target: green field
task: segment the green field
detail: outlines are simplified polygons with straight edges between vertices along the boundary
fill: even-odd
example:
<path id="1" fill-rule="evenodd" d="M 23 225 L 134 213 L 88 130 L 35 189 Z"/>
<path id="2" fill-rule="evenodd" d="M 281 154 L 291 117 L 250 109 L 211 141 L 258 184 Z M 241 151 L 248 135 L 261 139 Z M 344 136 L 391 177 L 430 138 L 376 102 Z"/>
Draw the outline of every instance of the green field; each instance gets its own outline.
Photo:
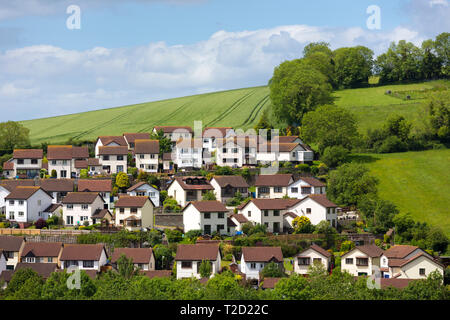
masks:
<path id="1" fill-rule="evenodd" d="M 416 220 L 429 223 L 433 225 L 440 226 L 450 237 L 450 149 L 443 150 L 433 150 L 417 152 L 412 152 L 388 154 L 379 154 L 361 155 L 360 159 L 365 162 L 370 169 L 373 175 L 379 179 L 379 194 L 381 198 L 391 201 L 396 204 L 401 212 L 409 212 Z"/>

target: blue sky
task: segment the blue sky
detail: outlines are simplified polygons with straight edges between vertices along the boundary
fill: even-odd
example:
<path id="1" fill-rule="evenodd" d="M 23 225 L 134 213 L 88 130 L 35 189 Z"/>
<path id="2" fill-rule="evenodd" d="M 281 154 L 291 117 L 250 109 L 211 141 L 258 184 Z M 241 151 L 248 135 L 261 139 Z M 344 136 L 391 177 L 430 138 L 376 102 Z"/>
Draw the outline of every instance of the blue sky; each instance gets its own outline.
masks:
<path id="1" fill-rule="evenodd" d="M 313 1 L 291 0 L 166 0 L 136 0 L 124 2 L 117 0 L 11 0 L 0 2 L 0 71 L 0 107 L 9 107 L 11 114 L 0 113 L 0 121 L 26 119 L 70 113 L 226 89 L 266 84 L 275 66 L 284 60 L 299 57 L 304 46 L 311 41 L 328 41 L 333 48 L 355 45 L 366 45 L 378 53 L 386 49 L 390 42 L 404 39 L 419 44 L 423 40 L 449 30 L 449 0 L 317 0 Z M 72 3 L 81 7 L 81 30 L 66 29 L 66 7 Z M 377 4 L 381 10 L 381 30 L 369 30 L 366 25 L 367 18 L 366 7 Z"/>

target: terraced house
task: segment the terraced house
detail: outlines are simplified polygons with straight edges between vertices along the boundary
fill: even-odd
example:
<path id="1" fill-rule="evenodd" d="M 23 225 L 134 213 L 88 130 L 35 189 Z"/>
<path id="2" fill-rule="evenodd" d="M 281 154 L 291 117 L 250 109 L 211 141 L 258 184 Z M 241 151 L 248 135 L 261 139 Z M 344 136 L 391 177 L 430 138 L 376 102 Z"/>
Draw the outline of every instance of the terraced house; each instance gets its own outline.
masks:
<path id="1" fill-rule="evenodd" d="M 159 140 L 141 139 L 135 140 L 134 157 L 135 155 L 136 168 L 140 171 L 148 172 L 149 173 L 153 173 L 158 172 L 159 160 Z"/>
<path id="2" fill-rule="evenodd" d="M 56 174 L 56 178 L 77 178 L 77 173 L 76 167 L 75 165 L 76 161 L 85 161 L 89 158 L 89 154 L 88 147 L 76 147 L 68 145 L 49 145 L 47 150 L 48 168 L 48 172 L 53 175 L 54 171 Z"/>
<path id="3" fill-rule="evenodd" d="M 60 257 L 62 252 L 63 246 L 61 242 L 26 242 L 21 253 L 21 262 L 26 263 L 56 263 L 60 267 Z"/>

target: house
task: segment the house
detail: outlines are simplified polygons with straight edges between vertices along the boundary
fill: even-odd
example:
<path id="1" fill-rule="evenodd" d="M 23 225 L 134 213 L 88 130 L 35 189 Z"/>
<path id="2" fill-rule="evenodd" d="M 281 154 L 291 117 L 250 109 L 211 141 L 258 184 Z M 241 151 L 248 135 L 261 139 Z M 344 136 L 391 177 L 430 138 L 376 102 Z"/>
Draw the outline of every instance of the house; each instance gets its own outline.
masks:
<path id="1" fill-rule="evenodd" d="M 6 207 L 7 219 L 22 223 L 30 223 L 36 221 L 41 218 L 47 219 L 43 212 L 53 203 L 53 198 L 40 187 L 32 186 L 17 186 L 9 195 L 5 197 L 6 203 Z"/>
<path id="2" fill-rule="evenodd" d="M 211 186 L 213 186 L 216 197 L 217 200 L 226 203 L 230 199 L 234 197 L 237 192 L 241 193 L 242 197 L 245 198 L 249 197 L 248 188 L 250 187 L 243 177 L 239 175 L 239 176 L 230 175 L 228 176 L 214 176 L 210 181 Z"/>
<path id="3" fill-rule="evenodd" d="M 63 210 L 63 220 L 65 225 L 68 226 L 83 225 L 87 221 L 89 225 L 93 224 L 92 216 L 100 209 L 100 210 L 104 209 L 104 200 L 99 193 L 93 192 L 71 192 L 62 200 Z"/>
<path id="4" fill-rule="evenodd" d="M 70 192 L 74 192 L 74 181 L 70 179 L 45 179 L 38 181 L 41 188 L 53 197 L 53 204 L 60 203 L 65 196 Z"/>
<path id="5" fill-rule="evenodd" d="M 242 247 L 241 261 L 240 266 L 240 271 L 246 275 L 246 279 L 250 280 L 254 279 L 259 281 L 260 277 L 260 273 L 266 265 L 272 262 L 277 264 L 282 271 L 283 269 L 283 255 L 280 247 Z"/>
<path id="6" fill-rule="evenodd" d="M 14 172 L 13 176 L 22 179 L 34 179 L 35 177 L 39 177 L 40 171 L 42 167 L 43 151 L 42 149 L 14 149 L 13 154 Z"/>
<path id="7" fill-rule="evenodd" d="M 257 138 L 250 136 L 236 136 L 222 139 L 217 139 L 216 160 L 217 165 L 222 166 L 241 167 L 245 165 L 256 165 L 257 145 Z"/>
<path id="8" fill-rule="evenodd" d="M 6 214 L 6 203 L 5 199 L 10 193 L 13 190 L 18 186 L 35 186 L 35 181 L 31 179 L 18 179 L 16 180 L 0 180 L 0 211 L 4 214 Z"/>
<path id="9" fill-rule="evenodd" d="M 201 230 L 203 234 L 211 235 L 215 232 L 222 234 L 227 234 L 227 215 L 228 209 L 220 202 L 216 200 L 211 200 L 207 201 L 197 201 L 189 202 L 182 210 L 183 215 L 184 233 L 188 232 L 192 230 Z"/>
<path id="10" fill-rule="evenodd" d="M 256 198 L 268 198 L 273 199 L 278 198 L 282 198 L 287 195 L 287 190 L 289 185 L 294 181 L 292 174 L 274 174 L 272 175 L 261 175 L 257 176 L 255 181 L 256 193 Z"/>
<path id="11" fill-rule="evenodd" d="M 175 177 L 170 184 L 167 189 L 168 195 L 172 197 L 177 200 L 178 204 L 184 206 L 190 201 L 198 201 L 202 200 L 203 194 L 209 191 L 213 191 L 215 189 L 213 187 L 205 177 L 199 176 L 187 176 L 185 177 Z"/>
<path id="12" fill-rule="evenodd" d="M 26 242 L 21 253 L 20 258 L 20 262 L 25 263 L 54 263 L 60 266 L 60 262 L 59 260 L 62 252 L 63 246 L 61 242 Z"/>
<path id="13" fill-rule="evenodd" d="M 186 138 L 177 140 L 174 149 L 174 162 L 179 169 L 194 168 L 201 168 L 202 166 L 203 153 L 202 150 L 202 139 L 195 138 L 195 139 Z"/>
<path id="14" fill-rule="evenodd" d="M 299 216 L 304 216 L 308 217 L 313 225 L 317 225 L 319 223 L 324 220 L 328 221 L 332 227 L 337 227 L 337 205 L 332 202 L 328 200 L 325 194 L 312 194 L 302 199 L 301 199 L 297 206 L 292 211 Z"/>
<path id="15" fill-rule="evenodd" d="M 57 271 L 59 266 L 55 263 L 24 263 L 22 262 L 17 264 L 16 269 L 13 271 L 15 272 L 18 270 L 30 268 L 34 271 L 45 280 L 49 278 L 52 273 Z"/>
<path id="16" fill-rule="evenodd" d="M 163 172 L 169 172 L 173 170 L 174 168 L 174 162 L 172 158 L 173 153 L 163 153 L 162 159 L 163 167 Z M 176 155 L 175 153 L 174 155 Z"/>
<path id="17" fill-rule="evenodd" d="M 104 208 L 111 209 L 113 200 L 111 196 L 112 190 L 112 183 L 111 179 L 79 179 L 78 182 L 78 192 L 92 192 L 99 193 L 106 203 Z"/>
<path id="18" fill-rule="evenodd" d="M 288 187 L 288 197 L 293 198 L 302 199 L 311 194 L 326 194 L 326 184 L 319 180 L 315 178 L 311 177 L 302 177 L 297 180 L 291 183 Z"/>
<path id="19" fill-rule="evenodd" d="M 217 244 L 178 244 L 175 260 L 177 271 L 177 279 L 188 278 L 194 277 L 200 279 L 199 269 L 201 262 L 205 260 L 210 262 L 212 266 L 211 278 L 214 274 L 218 273 L 221 267 L 221 257 L 219 247 Z"/>
<path id="20" fill-rule="evenodd" d="M 170 270 L 151 270 L 149 271 L 141 271 L 141 273 L 151 279 L 154 278 L 170 278 L 172 274 L 172 271 Z"/>
<path id="21" fill-rule="evenodd" d="M 155 126 L 153 129 L 153 133 L 157 133 L 161 130 L 163 131 L 163 135 L 170 140 L 171 140 L 173 145 L 181 138 L 186 139 L 191 139 L 193 136 L 193 131 L 191 127 L 187 126 Z"/>
<path id="22" fill-rule="evenodd" d="M 135 141 L 139 139 L 150 139 L 150 134 L 148 133 L 124 133 L 123 136 L 124 137 L 127 144 L 129 150 L 134 150 L 135 146 Z"/>
<path id="23" fill-rule="evenodd" d="M 233 214 L 231 215 L 230 215 L 229 219 L 232 220 L 235 225 L 235 231 L 237 231 L 241 232 L 242 230 L 242 225 L 250 221 L 242 214 Z"/>
<path id="24" fill-rule="evenodd" d="M 11 179 L 15 177 L 14 168 L 14 159 L 10 159 L 10 160 L 4 162 L 3 165 L 2 170 L 3 168 L 2 175 L 3 177 L 7 179 Z"/>
<path id="25" fill-rule="evenodd" d="M 145 196 L 149 197 L 155 206 L 155 207 L 159 207 L 160 205 L 160 194 L 159 190 L 145 182 L 139 182 L 127 189 L 127 194 L 133 196 Z"/>
<path id="26" fill-rule="evenodd" d="M 70 267 L 75 267 L 81 270 L 95 270 L 99 272 L 101 267 L 105 265 L 107 262 L 108 257 L 105 249 L 103 245 L 99 244 L 64 244 L 64 245 L 60 259 L 61 263 L 61 268 L 66 269 Z"/>
<path id="27" fill-rule="evenodd" d="M 227 138 L 235 135 L 234 129 L 231 127 L 207 127 L 203 130 L 202 134 L 203 144 L 203 151 L 211 153 L 212 152 L 217 148 L 216 140 L 218 139 Z"/>
<path id="28" fill-rule="evenodd" d="M 4 255 L 7 260 L 6 267 L 7 270 L 14 270 L 16 266 L 20 261 L 20 255 L 25 245 L 25 238 L 18 236 L 10 236 L 0 235 L 0 250 L 2 250 Z"/>
<path id="29" fill-rule="evenodd" d="M 311 162 L 314 160 L 313 156 L 313 152 L 305 149 L 301 144 L 297 143 L 279 143 L 272 142 L 268 143 L 259 144 L 256 159 L 259 162 L 266 163 L 270 163 L 275 161 L 280 162 L 287 162 L 300 163 Z"/>
<path id="30" fill-rule="evenodd" d="M 47 218 L 47 219 L 53 216 L 58 216 L 58 218 L 62 218 L 62 204 L 58 203 L 56 204 L 52 204 L 47 208 L 44 210 L 44 214 Z"/>
<path id="31" fill-rule="evenodd" d="M 120 196 L 118 200 L 115 205 L 115 222 L 116 226 L 121 226 L 125 228 L 130 231 L 139 230 L 146 228 L 153 229 L 154 213 L 154 205 L 150 199 L 146 196 L 131 196 L 126 195 Z"/>
<path id="32" fill-rule="evenodd" d="M 100 147 L 105 146 L 118 146 L 127 147 L 127 151 L 128 149 L 128 145 L 126 140 L 124 136 L 99 136 L 95 144 L 95 158 L 99 158 L 99 153 Z"/>
<path id="33" fill-rule="evenodd" d="M 383 254 L 383 250 L 375 245 L 365 245 L 363 246 L 357 246 L 348 252 L 341 256 L 341 270 L 346 271 L 355 276 L 369 276 L 375 273 L 379 269 L 380 265 L 380 259 Z"/>
<path id="34" fill-rule="evenodd" d="M 97 158 L 88 158 L 87 163 L 87 165 L 88 173 L 93 176 L 101 174 L 103 170 L 99 159 Z"/>
<path id="35" fill-rule="evenodd" d="M 135 142 L 134 154 L 136 163 L 136 168 L 141 171 L 144 171 L 149 173 L 153 173 L 158 172 L 159 158 L 159 140 L 153 140 L 147 139 L 145 140 L 141 139 L 137 139 Z"/>
<path id="36" fill-rule="evenodd" d="M 99 224 L 103 222 L 103 221 L 107 221 L 107 223 L 108 225 L 112 223 L 114 224 L 114 220 L 113 215 L 108 209 L 97 209 L 92 215 L 91 217 L 93 225 L 94 224 Z"/>
<path id="37" fill-rule="evenodd" d="M 89 152 L 88 147 L 79 147 L 68 145 L 49 145 L 47 149 L 48 168 L 48 172 L 52 175 L 53 171 L 56 172 L 56 178 L 77 178 L 77 171 L 75 167 L 75 161 L 86 161 L 89 157 Z"/>
<path id="38" fill-rule="evenodd" d="M 416 246 L 406 245 L 395 245 L 384 252 L 381 258 L 380 269 L 383 278 L 410 279 L 424 279 L 433 271 L 438 270 L 443 276 L 444 272 L 444 266 L 439 262 L 435 260 L 433 256 Z"/>
<path id="39" fill-rule="evenodd" d="M 331 267 L 331 262 L 332 254 L 326 250 L 316 244 L 312 244 L 310 247 L 296 255 L 294 261 L 294 272 L 303 275 L 308 274 L 310 266 L 317 264 L 322 264 L 325 270 L 330 271 Z"/>
<path id="40" fill-rule="evenodd" d="M 266 226 L 268 232 L 278 233 L 283 231 L 283 213 L 292 210 L 291 208 L 295 206 L 300 200 L 296 199 L 252 199 L 238 207 L 238 212 L 244 216 L 249 221 L 255 224 L 261 224 Z"/>
<path id="41" fill-rule="evenodd" d="M 111 258 L 111 262 L 113 265 L 117 265 L 117 260 L 123 255 L 132 260 L 135 267 L 143 271 L 151 271 L 155 270 L 155 259 L 152 248 L 115 248 Z"/>
<path id="42" fill-rule="evenodd" d="M 128 146 L 100 146 L 99 148 L 98 155 L 99 161 L 102 167 L 102 171 L 106 172 L 108 174 L 113 174 L 121 172 L 127 172 L 127 166 Z"/>

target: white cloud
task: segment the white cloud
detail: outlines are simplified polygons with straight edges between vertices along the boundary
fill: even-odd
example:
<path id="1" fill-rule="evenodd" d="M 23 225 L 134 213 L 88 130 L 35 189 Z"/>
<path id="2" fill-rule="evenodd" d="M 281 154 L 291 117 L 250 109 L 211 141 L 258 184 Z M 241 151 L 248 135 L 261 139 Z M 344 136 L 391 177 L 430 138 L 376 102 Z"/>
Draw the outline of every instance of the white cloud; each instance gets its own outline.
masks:
<path id="1" fill-rule="evenodd" d="M 344 46 L 365 45 L 379 53 L 385 50 L 391 41 L 406 40 L 419 44 L 422 39 L 417 32 L 403 27 L 387 31 L 372 31 L 360 28 L 326 28 L 301 25 L 289 25 L 268 29 L 234 32 L 220 31 L 215 33 L 207 40 L 188 45 L 176 45 L 170 46 L 163 42 L 158 42 L 139 47 L 112 49 L 98 47 L 83 51 L 69 50 L 49 45 L 32 46 L 6 51 L 0 54 L 0 106 L 10 106 L 11 113 L 0 115 L 15 120 L 78 112 L 98 108 L 110 107 L 213 91 L 267 84 L 276 65 L 285 60 L 300 57 L 304 46 L 311 41 L 326 41 L 331 43 L 332 49 Z"/>
<path id="2" fill-rule="evenodd" d="M 411 0 L 407 3 L 405 3 L 404 8 L 410 18 L 410 25 L 414 26 L 415 30 L 419 31 L 428 37 L 433 37 L 442 32 L 450 30 L 450 5 L 448 0 Z"/>

